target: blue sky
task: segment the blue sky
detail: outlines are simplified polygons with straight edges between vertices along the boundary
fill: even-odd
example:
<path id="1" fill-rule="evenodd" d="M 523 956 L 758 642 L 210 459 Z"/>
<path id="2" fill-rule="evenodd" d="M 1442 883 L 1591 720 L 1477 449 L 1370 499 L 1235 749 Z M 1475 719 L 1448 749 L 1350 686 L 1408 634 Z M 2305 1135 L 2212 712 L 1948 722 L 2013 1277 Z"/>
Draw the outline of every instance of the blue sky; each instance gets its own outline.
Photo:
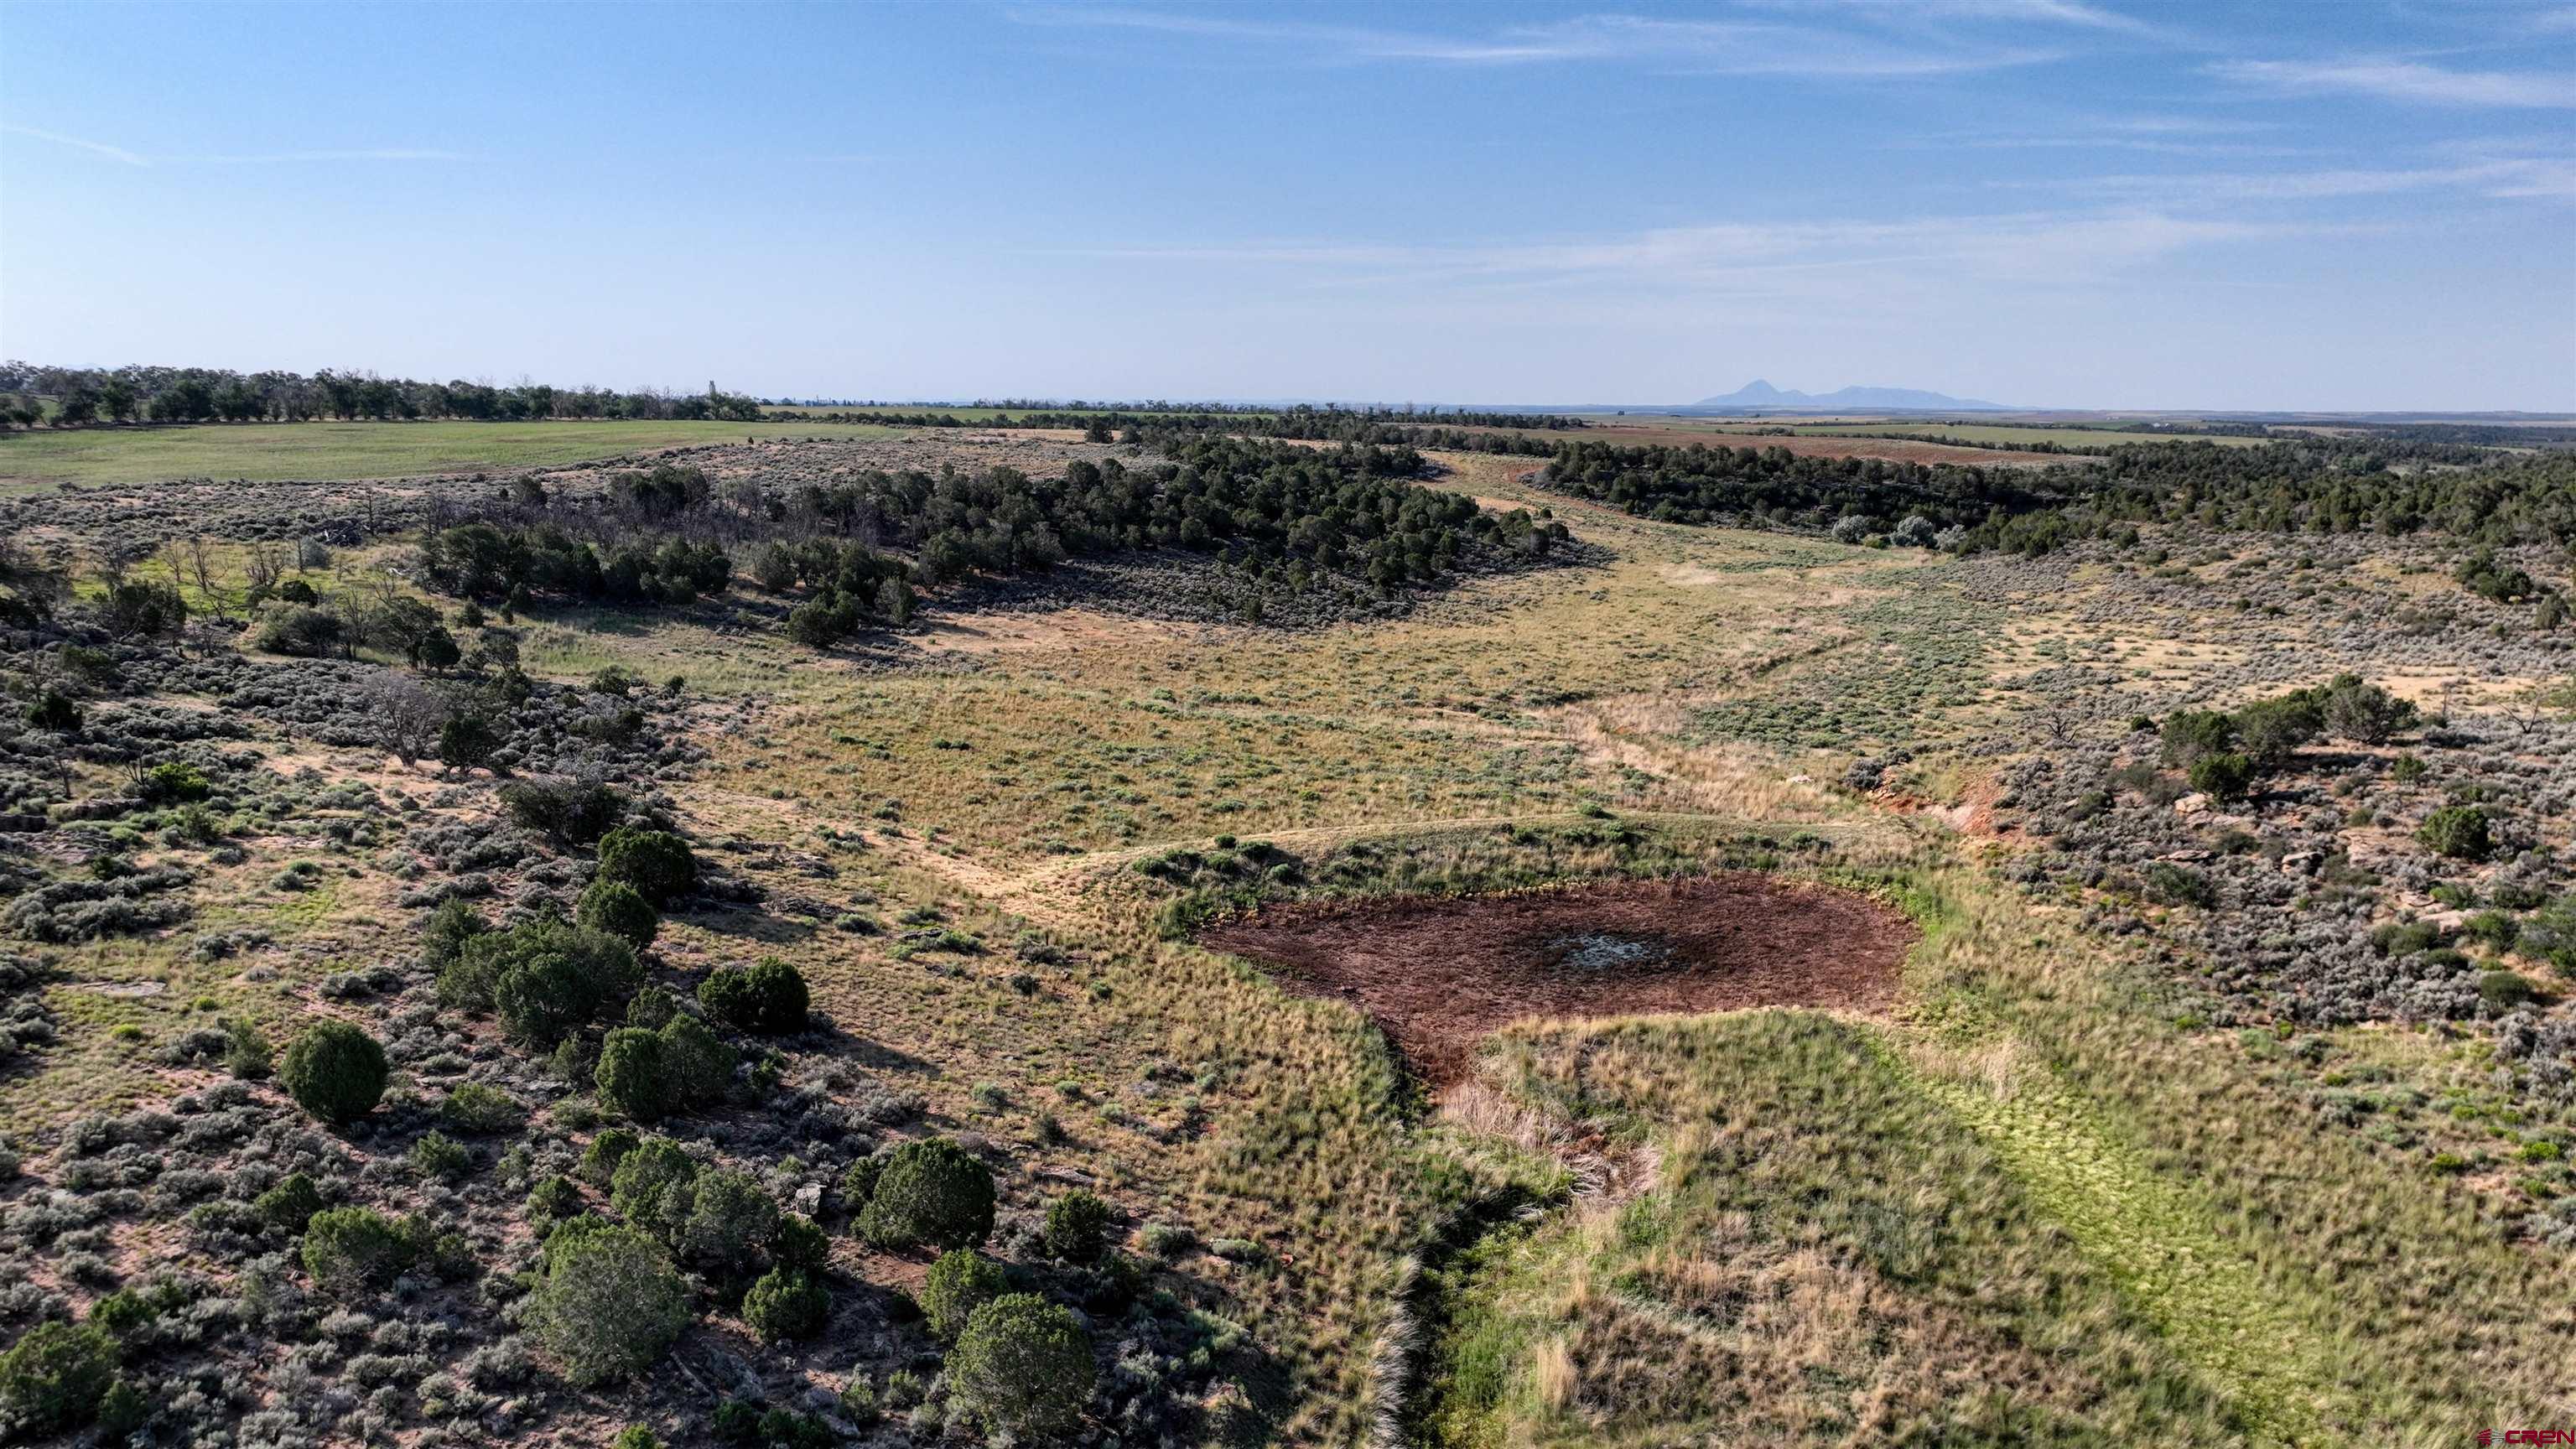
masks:
<path id="1" fill-rule="evenodd" d="M 0 355 L 60 362 L 369 367 L 390 373 L 859 396 L 1316 397 L 1405 401 L 1678 402 L 1755 378 L 1809 390 L 1872 382 L 2056 406 L 2576 410 L 2576 5 L 2520 0 L 2332 0 L 2254 5 L 2123 0 L 1756 0 L 1608 10 L 1515 5 L 55 6 L 0 5 Z"/>

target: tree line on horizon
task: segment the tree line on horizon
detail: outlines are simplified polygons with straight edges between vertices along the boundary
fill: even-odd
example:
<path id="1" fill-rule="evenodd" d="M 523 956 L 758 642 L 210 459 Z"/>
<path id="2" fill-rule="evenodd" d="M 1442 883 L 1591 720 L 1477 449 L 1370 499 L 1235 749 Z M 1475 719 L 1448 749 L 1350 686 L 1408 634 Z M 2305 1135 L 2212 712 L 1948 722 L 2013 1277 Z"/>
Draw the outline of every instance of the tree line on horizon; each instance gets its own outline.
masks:
<path id="1" fill-rule="evenodd" d="M 2220 531 L 2407 534 L 2433 531 L 2493 545 L 2536 544 L 2576 547 L 2576 449 L 2499 450 L 2436 438 L 2301 436 L 2246 448 L 2204 441 L 2162 441 L 2110 447 L 2101 461 L 2033 469 L 1806 456 L 1775 446 L 1630 446 L 1576 439 L 1549 441 L 1540 486 L 1665 522 L 1826 530 L 1851 542 L 1876 537 L 1959 552 L 2044 553 L 2081 538 L 2130 534 L 2140 523 L 2189 524 Z M 1509 451 L 1529 454 L 1528 439 L 1509 439 Z"/>
<path id="2" fill-rule="evenodd" d="M 60 427 L 128 423 L 230 423 L 436 419 L 482 421 L 593 420 L 759 420 L 763 415 L 759 399 L 711 388 L 705 393 L 676 394 L 653 389 L 630 391 L 524 382 L 502 385 L 459 379 L 444 382 L 382 377 L 370 371 L 325 369 L 311 375 L 279 370 L 244 373 L 227 369 L 133 366 L 109 369 L 62 367 L 12 361 L 0 364 L 0 392 L 17 396 L 5 410 L 8 421 L 27 428 L 46 421 Z M 35 397 L 56 401 L 50 417 L 33 404 Z"/>
<path id="3" fill-rule="evenodd" d="M 1097 441 L 1149 427 L 1171 428 L 1181 418 L 1191 432 L 1260 431 L 1270 435 L 1365 443 L 1396 442 L 1384 429 L 1425 427 L 1517 427 L 1559 431 L 1587 426 L 1583 420 L 1559 415 L 1442 409 L 1154 402 L 1126 405 L 1016 400 L 962 404 L 838 404 L 819 412 L 716 389 L 701 394 L 481 381 L 386 378 L 368 370 L 260 371 L 142 365 L 113 368 L 66 367 L 13 360 L 0 364 L 0 425 L 72 427 L 143 422 L 159 423 L 438 420 L 495 421 L 592 420 L 685 420 L 873 423 L 926 427 L 1082 428 Z M 958 416 L 959 410 L 999 409 L 999 416 L 979 419 Z"/>

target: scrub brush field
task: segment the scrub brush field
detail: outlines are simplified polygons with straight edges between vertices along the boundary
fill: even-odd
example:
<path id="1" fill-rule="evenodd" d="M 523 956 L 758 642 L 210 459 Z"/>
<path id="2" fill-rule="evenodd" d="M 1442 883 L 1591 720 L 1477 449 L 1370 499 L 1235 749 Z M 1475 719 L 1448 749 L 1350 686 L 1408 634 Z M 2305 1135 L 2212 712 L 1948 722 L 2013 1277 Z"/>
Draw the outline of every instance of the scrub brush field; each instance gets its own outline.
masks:
<path id="1" fill-rule="evenodd" d="M 1 1416 L 28 1439 L 242 1445 L 938 1442 L 1113 1445 L 2436 1444 L 2568 1420 L 2576 1214 L 2576 667 L 2545 457 L 2341 470 L 2314 507 L 2368 516 L 2348 484 L 2493 486 L 2514 529 L 2367 529 L 2255 516 L 2315 443 L 2189 444 L 1963 476 L 1886 460 L 1567 441 L 1379 416 L 1176 414 L 1095 429 L 740 423 L 538 457 L 491 430 L 434 463 L 235 470 L 214 506 L 156 460 L 195 429 L 93 433 L 92 486 L 28 491 L 11 503 L 0 759 Z"/>

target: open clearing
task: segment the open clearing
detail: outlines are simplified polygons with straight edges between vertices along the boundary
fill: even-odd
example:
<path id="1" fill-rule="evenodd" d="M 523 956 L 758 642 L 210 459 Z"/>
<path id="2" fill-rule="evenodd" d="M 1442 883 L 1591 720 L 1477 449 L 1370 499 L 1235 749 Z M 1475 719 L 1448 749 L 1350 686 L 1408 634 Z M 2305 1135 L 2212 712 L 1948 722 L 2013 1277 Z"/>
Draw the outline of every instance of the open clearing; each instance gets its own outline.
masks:
<path id="1" fill-rule="evenodd" d="M 104 485 L 11 500 L 9 531 L 89 567 L 65 613 L 96 617 L 99 557 L 121 552 L 190 600 L 186 632 L 114 645 L 119 679 L 75 686 L 87 744 L 66 785 L 25 729 L 20 798 L 59 805 L 6 861 L 55 893 L 19 916 L 66 935 L 113 877 L 186 914 L 67 942 L 10 939 L 53 972 L 22 989 L 28 1042 L 0 1083 L 28 1202 L 75 1198 L 141 1151 L 96 1147 L 206 1084 L 208 1026 L 240 1020 L 281 1042 L 320 1015 L 402 1034 L 394 1092 L 368 1132 L 327 1143 L 348 1202 L 456 1212 L 491 1278 L 524 1266 L 530 1178 L 576 1164 L 603 1126 L 586 1075 L 434 1000 L 420 904 L 452 890 L 492 921 L 573 903 L 595 853 L 507 827 L 497 779 L 389 759 L 359 691 L 411 676 L 382 642 L 337 659 L 281 657 L 240 624 L 255 550 L 310 536 L 329 548 L 293 575 L 329 603 L 418 597 L 484 657 L 419 677 L 469 702 L 515 659 L 535 693 L 508 712 L 520 783 L 600 767 L 692 844 L 708 882 L 660 918 L 649 969 L 684 1002 L 708 973 L 776 955 L 811 986 L 811 1029 L 755 1046 L 778 1080 L 653 1129 L 762 1182 L 832 1233 L 830 1331 L 808 1344 L 757 1344 L 731 1298 L 708 1295 L 648 1388 L 579 1392 L 541 1376 L 515 1422 L 572 1443 L 645 1419 L 702 1443 L 710 1395 L 753 1375 L 773 1404 L 925 1367 L 941 1352 L 896 1295 L 925 1291 L 928 1259 L 858 1244 L 843 1173 L 884 1146 L 951 1135 L 993 1169 L 999 1218 L 985 1251 L 1060 1297 L 1088 1291 L 1028 1236 L 1072 1186 L 1099 1194 L 1150 1291 L 1130 1310 L 1084 1308 L 1103 1355 L 1151 1343 L 1162 1387 L 1122 1378 L 1092 1417 L 1162 1415 L 1174 1443 L 1361 1445 L 1392 1417 L 1425 1449 L 1733 1443 L 2428 1443 L 2565 1412 L 2563 1302 L 2532 1308 L 2528 1285 L 2563 1276 L 2571 1116 L 2508 1070 L 2486 1013 L 2413 1024 L 2358 994 L 2426 960 L 2379 950 L 2356 909 L 2339 1021 L 2283 1004 L 2250 911 L 2319 912 L 2291 863 L 2336 852 L 2332 880 L 2429 914 L 2411 873 L 2502 900 L 2501 871 L 2434 861 L 2412 827 L 2459 790 L 2562 859 L 2565 724 L 2517 702 L 2565 664 L 2528 616 L 2459 589 L 2441 543 L 2371 534 L 2190 535 L 1978 557 L 1656 521 L 1549 493 L 1536 457 L 1439 449 L 1415 485 L 1553 512 L 1576 562 L 1466 575 L 1397 607 L 1296 628 L 1192 610 L 1171 548 L 1073 560 L 1045 575 L 925 585 L 918 616 L 818 651 L 778 627 L 806 590 L 761 584 L 743 547 L 724 591 L 683 604 L 542 597 L 499 619 L 421 586 L 419 527 L 439 509 L 487 506 L 506 478 Z M 2377 748 L 2300 748 L 2261 797 L 2195 816 L 2133 716 L 2262 699 L 2349 669 L 2450 716 Z M 723 498 L 896 470 L 1060 477 L 1147 454 L 1036 431 L 793 425 L 748 446 L 741 425 L 679 459 Z M 0 1240 L 0 1264 L 79 1312 L 142 1250 L 176 1242 L 184 1209 L 158 1197 L 46 1244 Z M 458 1082 L 490 1083 L 528 1111 L 524 1131 L 471 1140 L 472 1172 L 439 1188 L 407 1155 Z M 341 1412 L 236 1338 L 147 1360 L 234 1372 L 258 1405 Z M 460 1283 L 400 1307 L 457 1335 L 422 1361 L 454 1364 L 515 1330 Z M 254 1182 L 263 1164 L 224 1145 L 169 1146 L 163 1183 Z M 128 799 L 136 765 L 200 768 L 207 814 Z M 2555 1031 L 2576 983 L 2534 953 L 2451 939 L 2527 974 Z M 565 510 L 613 496 L 621 463 L 536 474 Z M 209 1239 L 184 1266 L 219 1291 L 245 1252 Z M 265 1123 L 292 1111 L 271 1083 L 223 1084 Z M 469 1422 L 403 1408 L 389 1433 Z M 603 425 L 523 429 L 602 445 Z"/>
<path id="2" fill-rule="evenodd" d="M 563 464 L 645 450 L 757 439 L 886 437 L 894 430 L 873 424 L 757 423 L 706 421 L 556 421 L 513 423 L 439 421 L 150 426 L 15 433 L 0 439 L 0 494 L 59 484 L 127 484 L 192 477 L 255 481 L 334 480 Z"/>
<path id="3" fill-rule="evenodd" d="M 1262 961 L 1294 989 L 1355 1002 L 1380 1022 L 1412 1068 L 1436 1087 L 1462 1080 L 1484 1035 L 1524 1018 L 1577 1018 L 1783 1006 L 1878 1010 L 1893 1000 L 1900 961 L 1917 934 L 1902 916 L 1859 895 L 1746 871 L 1694 880 L 1614 883 L 1478 898 L 1403 898 L 1276 907 L 1206 932 L 1202 943 Z"/>

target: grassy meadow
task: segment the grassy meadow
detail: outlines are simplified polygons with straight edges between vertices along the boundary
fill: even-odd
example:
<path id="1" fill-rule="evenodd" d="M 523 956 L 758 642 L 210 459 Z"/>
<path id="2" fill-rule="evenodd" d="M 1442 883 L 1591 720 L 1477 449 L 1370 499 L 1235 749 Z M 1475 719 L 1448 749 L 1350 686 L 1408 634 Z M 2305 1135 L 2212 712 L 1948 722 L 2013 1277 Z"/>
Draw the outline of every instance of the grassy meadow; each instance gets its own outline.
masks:
<path id="1" fill-rule="evenodd" d="M 425 421 L 159 425 L 16 432 L 0 438 L 0 495 L 62 485 L 120 486 L 188 476 L 263 481 L 319 481 L 557 465 L 648 450 L 760 438 L 887 435 L 881 426 L 693 421 L 555 421 L 520 423 Z"/>

